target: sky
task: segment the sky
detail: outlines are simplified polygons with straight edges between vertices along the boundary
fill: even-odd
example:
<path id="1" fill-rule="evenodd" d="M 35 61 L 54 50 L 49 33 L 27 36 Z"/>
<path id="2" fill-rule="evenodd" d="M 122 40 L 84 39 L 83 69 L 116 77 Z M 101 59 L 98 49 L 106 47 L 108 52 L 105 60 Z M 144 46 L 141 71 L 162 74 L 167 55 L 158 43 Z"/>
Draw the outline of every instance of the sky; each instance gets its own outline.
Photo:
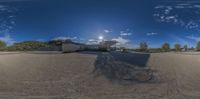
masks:
<path id="1" fill-rule="evenodd" d="M 190 47 L 195 47 L 197 42 L 200 41 L 200 0 L 0 0 L 0 40 L 5 41 L 8 45 L 12 45 L 13 43 L 30 40 L 43 41 L 58 39 L 70 39 L 76 42 L 84 43 L 89 44 L 98 44 L 102 37 L 104 41 L 105 40 L 114 40 L 118 41 L 120 46 L 123 46 L 131 48 L 137 48 L 140 42 L 147 42 L 150 47 L 155 48 L 159 47 L 166 42 L 170 43 L 173 48 L 174 44 L 178 43 L 182 45 L 187 45 Z"/>

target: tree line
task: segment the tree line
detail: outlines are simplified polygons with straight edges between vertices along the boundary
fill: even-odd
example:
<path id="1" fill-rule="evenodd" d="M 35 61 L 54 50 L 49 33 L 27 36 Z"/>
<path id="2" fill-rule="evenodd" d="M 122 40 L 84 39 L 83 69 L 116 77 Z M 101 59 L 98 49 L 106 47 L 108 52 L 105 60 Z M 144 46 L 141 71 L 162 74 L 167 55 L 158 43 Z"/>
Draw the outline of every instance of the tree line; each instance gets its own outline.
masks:
<path id="1" fill-rule="evenodd" d="M 187 45 L 181 46 L 181 44 L 176 43 L 178 44 L 174 44 L 174 48 L 171 48 L 170 44 L 169 43 L 165 43 L 160 47 L 162 48 L 156 48 L 152 49 L 154 48 L 149 48 L 148 44 L 145 42 L 141 42 L 139 47 L 140 48 L 135 51 L 140 51 L 145 52 L 152 51 L 152 50 L 156 52 L 162 52 L 177 51 L 188 51 L 189 49 L 192 50 L 200 51 L 200 41 L 199 41 L 196 46 L 196 49 L 192 47 L 193 48 L 188 48 L 188 46 Z"/>
<path id="2" fill-rule="evenodd" d="M 26 51 L 37 50 L 41 48 L 47 48 L 51 46 L 61 46 L 63 42 L 64 43 L 74 43 L 70 40 L 52 40 L 44 42 L 40 41 L 27 41 L 16 43 L 12 44 L 14 45 L 8 46 L 7 45 L 4 41 L 1 41 L 0 39 L 0 50 L 3 51 L 1 50 L 10 51 Z M 187 45 L 181 46 L 181 44 L 175 44 L 173 49 L 172 47 L 171 49 L 171 47 L 169 43 L 165 43 L 159 48 L 153 48 L 155 49 L 149 48 L 149 45 L 145 42 L 141 42 L 138 50 L 137 48 L 136 51 L 147 52 L 152 52 L 150 51 L 159 52 L 178 51 L 187 51 L 189 49 L 195 50 L 195 48 L 188 48 L 188 46 Z M 200 41 L 199 41 L 196 46 L 196 51 L 200 51 Z"/>
<path id="3" fill-rule="evenodd" d="M 28 51 L 39 50 L 43 48 L 49 49 L 53 47 L 51 46 L 61 46 L 63 42 L 67 42 L 69 43 L 73 41 L 69 40 L 52 40 L 44 42 L 40 41 L 25 41 L 12 44 L 14 45 L 8 46 L 7 45 L 3 40 L 2 42 L 0 39 L 0 50 L 3 51 Z"/>

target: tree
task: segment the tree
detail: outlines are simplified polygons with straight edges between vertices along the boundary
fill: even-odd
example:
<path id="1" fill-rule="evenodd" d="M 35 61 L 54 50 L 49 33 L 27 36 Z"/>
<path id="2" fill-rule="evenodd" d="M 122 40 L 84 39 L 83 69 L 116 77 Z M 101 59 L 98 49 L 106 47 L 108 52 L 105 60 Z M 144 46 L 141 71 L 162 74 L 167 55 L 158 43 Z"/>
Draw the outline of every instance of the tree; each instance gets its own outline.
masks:
<path id="1" fill-rule="evenodd" d="M 140 51 L 147 51 L 148 50 L 148 46 L 146 42 L 141 42 L 140 45 Z"/>
<path id="2" fill-rule="evenodd" d="M 162 50 L 165 52 L 170 51 L 170 45 L 168 43 L 164 43 L 162 46 Z"/>
<path id="3" fill-rule="evenodd" d="M 186 45 L 183 46 L 184 51 L 187 51 L 188 50 L 188 46 Z"/>
<path id="4" fill-rule="evenodd" d="M 0 40 L 0 49 L 2 49 L 6 47 L 6 43 L 5 42 Z"/>
<path id="5" fill-rule="evenodd" d="M 196 47 L 197 51 L 200 51 L 200 41 L 198 42 Z"/>
<path id="6" fill-rule="evenodd" d="M 70 39 L 64 40 L 59 39 L 57 40 L 52 40 L 48 41 L 48 44 L 51 45 L 59 46 L 63 44 L 64 43 L 73 43 Z"/>
<path id="7" fill-rule="evenodd" d="M 181 51 L 181 45 L 180 44 L 176 44 L 174 45 L 175 51 Z"/>
<path id="8" fill-rule="evenodd" d="M 39 50 L 41 48 L 47 47 L 48 46 L 47 43 L 43 42 L 35 41 L 23 41 L 25 42 L 16 43 L 9 47 L 8 46 L 8 50 L 17 51 L 26 51 Z"/>

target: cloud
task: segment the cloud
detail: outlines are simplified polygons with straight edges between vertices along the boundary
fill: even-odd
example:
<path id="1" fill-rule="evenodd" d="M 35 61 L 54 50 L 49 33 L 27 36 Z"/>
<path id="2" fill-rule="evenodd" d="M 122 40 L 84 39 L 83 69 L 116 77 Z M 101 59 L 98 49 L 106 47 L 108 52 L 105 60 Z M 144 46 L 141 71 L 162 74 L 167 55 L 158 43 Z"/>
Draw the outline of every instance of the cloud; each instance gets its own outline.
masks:
<path id="1" fill-rule="evenodd" d="M 200 5 L 194 5 L 194 7 L 199 8 L 200 8 Z"/>
<path id="2" fill-rule="evenodd" d="M 148 36 L 158 35 L 157 34 L 159 33 L 151 32 L 149 33 L 145 34 Z"/>
<path id="3" fill-rule="evenodd" d="M 52 39 L 55 40 L 69 40 L 67 39 L 74 40 L 78 38 L 76 37 L 71 37 L 59 36 L 61 37 L 56 37 Z"/>
<path id="4" fill-rule="evenodd" d="M 8 13 L 12 13 L 17 11 L 18 9 L 16 7 L 4 5 L 0 5 L 0 14 Z M 9 17 L 13 17 L 11 16 L 13 15 L 9 16 Z"/>
<path id="5" fill-rule="evenodd" d="M 109 33 L 113 31 L 105 29 L 104 31 L 105 33 Z"/>
<path id="6" fill-rule="evenodd" d="M 188 39 L 191 39 L 197 41 L 197 42 L 200 41 L 200 37 L 194 36 L 187 36 Z"/>
<path id="7" fill-rule="evenodd" d="M 83 38 L 79 38 L 80 41 L 85 41 L 87 39 Z"/>
<path id="8" fill-rule="evenodd" d="M 102 41 L 98 39 L 88 39 L 88 42 L 86 44 L 92 45 L 93 44 L 98 44 Z"/>
<path id="9" fill-rule="evenodd" d="M 128 32 L 120 31 L 120 35 L 123 36 L 129 36 L 133 34 L 129 32 Z"/>
<path id="10" fill-rule="evenodd" d="M 184 5 L 192 3 L 200 3 L 200 1 L 198 0 L 160 0 L 161 3 L 179 3 Z"/>
<path id="11" fill-rule="evenodd" d="M 163 23 L 163 22 L 167 23 L 171 23 L 174 24 L 179 25 L 187 29 L 191 29 L 200 32 L 200 17 L 199 19 L 200 13 L 200 1 L 196 0 L 184 0 L 186 1 L 175 0 L 171 1 L 173 0 L 167 1 L 161 1 L 161 4 L 158 5 L 154 7 L 154 13 L 153 15 L 156 21 L 157 20 L 159 22 Z M 167 3 L 163 3 L 164 2 L 169 2 Z M 188 16 L 188 15 L 190 15 L 189 19 Z"/>
<path id="12" fill-rule="evenodd" d="M 28 1 L 33 1 L 31 0 L 0 0 L 0 2 L 15 2 Z"/>
<path id="13" fill-rule="evenodd" d="M 130 43 L 130 40 L 122 38 L 123 37 L 117 37 L 119 38 L 114 38 L 111 40 L 117 41 L 119 45 L 124 45 L 128 43 L 129 41 Z"/>
<path id="14" fill-rule="evenodd" d="M 89 39 L 88 41 L 93 42 L 98 41 L 94 39 Z"/>
<path id="15" fill-rule="evenodd" d="M 9 33 L 11 33 L 14 27 L 15 25 L 16 27 L 16 22 L 15 22 L 17 11 L 18 13 L 18 9 L 16 7 L 4 5 L 0 5 L 0 33 L 6 33 L 4 34 Z"/>
<path id="16" fill-rule="evenodd" d="M 131 41 L 129 40 L 121 37 L 117 37 L 110 40 L 115 41 L 119 42 L 116 44 L 119 46 L 125 46 Z M 100 44 L 101 41 L 102 43 L 102 40 L 98 39 L 88 39 L 87 43 L 85 43 L 90 45 L 95 44 Z M 106 40 L 105 39 L 105 41 L 106 41 Z"/>
<path id="17" fill-rule="evenodd" d="M 0 40 L 4 41 L 4 43 L 5 41 L 8 46 L 15 44 L 13 43 L 16 43 L 15 39 L 14 41 L 13 38 L 9 37 L 11 36 L 7 34 L 5 36 L 1 37 L 0 36 Z"/>
<path id="18" fill-rule="evenodd" d="M 199 24 L 193 21 L 190 21 L 184 26 L 188 29 L 194 29 L 199 28 Z"/>

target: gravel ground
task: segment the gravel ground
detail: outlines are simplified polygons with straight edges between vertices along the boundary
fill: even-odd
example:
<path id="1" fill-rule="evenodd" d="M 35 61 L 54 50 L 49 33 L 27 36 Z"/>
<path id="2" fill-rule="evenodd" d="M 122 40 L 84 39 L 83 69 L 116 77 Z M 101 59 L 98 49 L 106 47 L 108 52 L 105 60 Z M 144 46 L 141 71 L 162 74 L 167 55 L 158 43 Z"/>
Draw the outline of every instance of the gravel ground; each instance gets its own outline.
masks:
<path id="1" fill-rule="evenodd" d="M 0 99 L 200 99 L 200 55 L 173 53 L 156 53 L 152 54 L 126 53 L 88 53 L 72 53 L 62 54 L 58 52 L 0 52 Z M 151 78 L 141 82 L 137 79 L 136 75 L 138 71 L 141 71 L 148 74 L 147 76 Z M 151 74 L 147 73 L 151 72 Z"/>

